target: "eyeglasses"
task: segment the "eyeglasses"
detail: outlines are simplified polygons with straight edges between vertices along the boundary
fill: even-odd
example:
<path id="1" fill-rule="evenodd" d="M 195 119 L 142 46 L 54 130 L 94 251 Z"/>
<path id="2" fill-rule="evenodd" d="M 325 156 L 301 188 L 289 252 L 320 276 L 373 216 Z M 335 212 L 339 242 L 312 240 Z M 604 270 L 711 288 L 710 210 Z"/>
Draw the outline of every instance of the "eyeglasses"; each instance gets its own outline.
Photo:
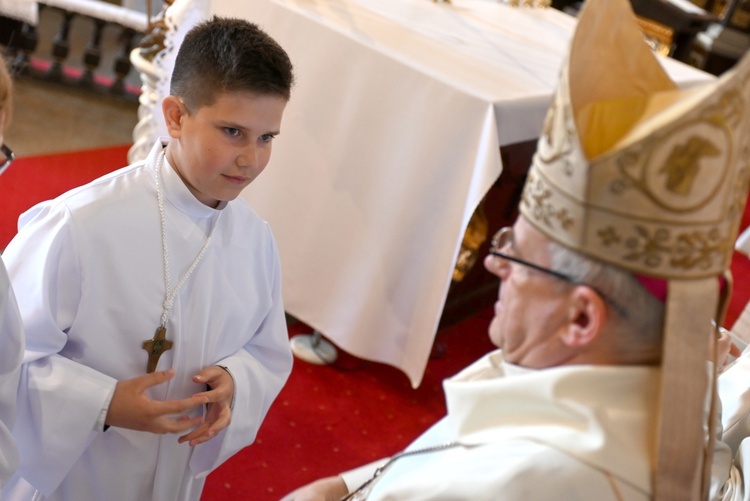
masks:
<path id="1" fill-rule="evenodd" d="M 572 284 L 578 284 L 578 281 L 572 277 L 563 273 L 555 271 L 510 255 L 502 251 L 506 247 L 513 247 L 514 237 L 512 227 L 503 227 L 493 237 L 489 251 L 491 255 L 499 257 L 506 260 L 520 264 L 533 269 L 550 275 Z"/>
<path id="2" fill-rule="evenodd" d="M 2 174 L 11 164 L 14 160 L 15 156 L 13 152 L 5 143 L 0 146 L 0 151 L 3 156 L 1 161 L 0 159 L 0 174 Z"/>
<path id="3" fill-rule="evenodd" d="M 581 281 L 569 275 L 532 263 L 520 258 L 510 255 L 502 251 L 507 247 L 513 248 L 514 236 L 512 227 L 503 227 L 492 238 L 489 254 L 527 267 L 554 277 L 564 281 L 570 284 L 588 287 L 595 291 L 599 296 L 616 309 L 621 316 L 626 317 L 627 313 L 626 310 L 596 287 L 590 284 Z"/>

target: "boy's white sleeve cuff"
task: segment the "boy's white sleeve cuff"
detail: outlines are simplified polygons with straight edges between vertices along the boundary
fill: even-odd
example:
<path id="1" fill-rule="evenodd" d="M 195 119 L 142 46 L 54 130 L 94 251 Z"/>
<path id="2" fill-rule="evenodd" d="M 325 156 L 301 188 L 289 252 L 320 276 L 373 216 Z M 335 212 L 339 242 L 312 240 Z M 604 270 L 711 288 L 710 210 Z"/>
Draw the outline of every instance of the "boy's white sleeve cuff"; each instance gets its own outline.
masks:
<path id="1" fill-rule="evenodd" d="M 217 368 L 218 367 L 222 369 L 232 378 L 233 384 L 233 392 L 232 399 L 230 405 L 230 410 L 233 410 L 234 402 L 235 402 L 236 390 L 236 380 L 233 375 L 232 373 L 227 366 L 217 364 Z"/>
<path id="2" fill-rule="evenodd" d="M 115 387 L 113 387 L 104 402 L 98 418 L 95 424 L 95 431 L 106 431 L 109 426 L 105 424 L 108 411 L 110 405 L 112 400 L 115 389 Z"/>

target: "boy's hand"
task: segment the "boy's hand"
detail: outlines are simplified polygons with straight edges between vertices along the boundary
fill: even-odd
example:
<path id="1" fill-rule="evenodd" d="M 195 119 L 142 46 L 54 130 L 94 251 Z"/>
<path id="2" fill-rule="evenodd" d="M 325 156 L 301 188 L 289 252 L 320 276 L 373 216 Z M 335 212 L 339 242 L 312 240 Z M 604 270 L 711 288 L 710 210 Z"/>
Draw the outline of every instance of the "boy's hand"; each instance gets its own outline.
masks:
<path id="1" fill-rule="evenodd" d="M 200 424 L 201 417 L 191 418 L 185 415 L 174 417 L 208 402 L 207 398 L 199 394 L 182 400 L 162 401 L 152 400 L 146 396 L 145 391 L 149 388 L 165 382 L 174 377 L 174 369 L 144 375 L 128 380 L 118 381 L 105 420 L 106 425 L 161 434 L 183 432 Z"/>
<path id="2" fill-rule="evenodd" d="M 193 377 L 194 382 L 207 384 L 211 390 L 196 394 L 192 398 L 202 398 L 208 401 L 207 411 L 203 423 L 191 432 L 178 438 L 179 443 L 188 442 L 191 447 L 205 442 L 212 438 L 229 425 L 231 420 L 231 406 L 234 395 L 234 380 L 228 372 L 219 366 L 210 366 L 203 369 L 200 373 Z"/>

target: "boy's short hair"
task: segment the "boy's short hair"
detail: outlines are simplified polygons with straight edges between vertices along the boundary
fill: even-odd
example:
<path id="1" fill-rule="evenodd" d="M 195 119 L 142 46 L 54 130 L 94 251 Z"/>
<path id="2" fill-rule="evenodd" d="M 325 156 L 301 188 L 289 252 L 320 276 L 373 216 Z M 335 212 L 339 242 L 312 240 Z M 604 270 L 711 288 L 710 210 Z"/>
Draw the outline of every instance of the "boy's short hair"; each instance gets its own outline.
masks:
<path id="1" fill-rule="evenodd" d="M 292 64 L 287 54 L 279 44 L 256 25 L 245 20 L 215 16 L 211 19 L 200 23 L 187 33 L 177 55 L 171 80 L 170 94 L 181 98 L 192 112 L 203 106 L 213 104 L 219 94 L 230 92 L 250 92 L 262 95 L 278 95 L 288 100 L 294 81 Z"/>

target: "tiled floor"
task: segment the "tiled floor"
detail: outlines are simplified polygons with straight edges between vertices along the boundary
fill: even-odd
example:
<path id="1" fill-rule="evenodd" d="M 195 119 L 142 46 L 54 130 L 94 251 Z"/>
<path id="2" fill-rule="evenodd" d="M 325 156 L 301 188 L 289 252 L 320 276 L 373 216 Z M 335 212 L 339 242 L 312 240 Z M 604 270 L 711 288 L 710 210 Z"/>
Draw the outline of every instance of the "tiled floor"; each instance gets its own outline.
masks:
<path id="1" fill-rule="evenodd" d="M 132 132 L 137 120 L 137 103 L 117 98 L 99 95 L 92 92 L 37 80 L 27 77 L 21 77 L 15 82 L 14 118 L 5 136 L 6 143 L 13 148 L 18 157 L 95 148 L 116 145 L 133 144 Z"/>

